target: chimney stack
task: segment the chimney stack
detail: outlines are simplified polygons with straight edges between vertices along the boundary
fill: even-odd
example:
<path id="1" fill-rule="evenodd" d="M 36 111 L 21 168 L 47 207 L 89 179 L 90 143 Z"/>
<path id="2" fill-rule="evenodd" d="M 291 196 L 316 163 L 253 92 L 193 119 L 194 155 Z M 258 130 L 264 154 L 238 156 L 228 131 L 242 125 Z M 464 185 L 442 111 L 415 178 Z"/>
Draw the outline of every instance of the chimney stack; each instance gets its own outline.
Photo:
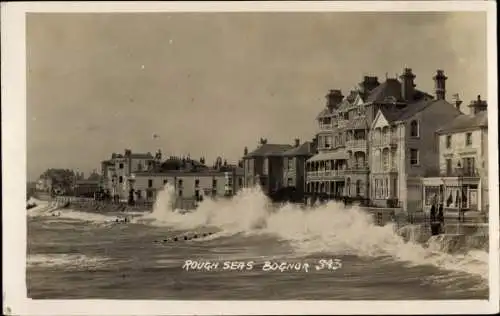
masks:
<path id="1" fill-rule="evenodd" d="M 477 100 L 471 101 L 471 103 L 469 106 L 471 109 L 472 114 L 476 115 L 477 114 L 482 111 L 487 111 L 487 103 L 485 100 L 481 100 L 481 98 L 479 94 L 477 97 Z"/>
<path id="2" fill-rule="evenodd" d="M 330 90 L 328 94 L 326 95 L 327 103 L 327 107 L 330 111 L 336 108 L 342 101 L 344 97 L 342 94 L 341 90 Z"/>
<path id="3" fill-rule="evenodd" d="M 443 70 L 437 70 L 436 74 L 433 78 L 435 82 L 435 89 L 436 99 L 439 100 L 445 100 L 446 96 L 446 80 L 448 79 L 445 75 Z"/>
<path id="4" fill-rule="evenodd" d="M 248 149 L 246 146 L 244 149 L 244 156 L 248 155 Z"/>
<path id="5" fill-rule="evenodd" d="M 405 68 L 403 73 L 400 77 L 402 85 L 402 98 L 407 101 L 412 101 L 414 97 L 415 86 L 414 81 L 414 80 L 416 76 L 412 73 L 412 69 L 410 68 Z"/>
<path id="6" fill-rule="evenodd" d="M 297 138 L 295 140 L 295 147 L 299 147 L 300 145 L 300 140 L 301 139 Z"/>
<path id="7" fill-rule="evenodd" d="M 458 93 L 457 93 L 453 95 L 453 99 L 457 110 L 461 111 L 460 107 L 463 102 L 464 101 L 461 101 Z"/>
<path id="8" fill-rule="evenodd" d="M 365 76 L 364 75 L 363 80 L 359 85 L 361 89 L 361 93 L 365 95 L 366 95 L 374 89 L 380 85 L 380 84 L 378 81 L 378 77 L 376 76 Z"/>

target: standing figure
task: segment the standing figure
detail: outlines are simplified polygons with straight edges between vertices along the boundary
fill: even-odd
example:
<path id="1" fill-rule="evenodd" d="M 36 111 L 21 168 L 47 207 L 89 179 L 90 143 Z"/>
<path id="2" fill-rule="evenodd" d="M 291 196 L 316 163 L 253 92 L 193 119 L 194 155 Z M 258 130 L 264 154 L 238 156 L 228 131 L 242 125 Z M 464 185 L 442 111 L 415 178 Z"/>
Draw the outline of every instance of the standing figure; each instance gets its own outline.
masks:
<path id="1" fill-rule="evenodd" d="M 439 207 L 438 211 L 437 220 L 439 221 L 440 225 L 440 233 L 444 233 L 444 217 L 443 204 L 440 204 Z"/>

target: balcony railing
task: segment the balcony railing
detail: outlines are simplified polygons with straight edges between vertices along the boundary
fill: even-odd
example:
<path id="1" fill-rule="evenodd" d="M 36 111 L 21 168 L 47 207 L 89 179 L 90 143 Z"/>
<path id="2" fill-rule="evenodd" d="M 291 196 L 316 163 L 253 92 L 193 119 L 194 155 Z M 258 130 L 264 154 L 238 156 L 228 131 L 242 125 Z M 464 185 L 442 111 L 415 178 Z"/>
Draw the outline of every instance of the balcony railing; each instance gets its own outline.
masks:
<path id="1" fill-rule="evenodd" d="M 362 148 L 366 148 L 367 146 L 367 140 L 361 139 L 363 140 L 348 140 L 346 143 L 347 147 Z"/>
<path id="2" fill-rule="evenodd" d="M 379 138 L 373 138 L 372 145 L 377 146 L 382 146 L 397 145 L 399 140 L 397 136 L 393 135 L 388 135 L 390 136 L 382 136 Z"/>
<path id="3" fill-rule="evenodd" d="M 369 166 L 368 163 L 353 163 L 347 167 L 347 171 L 367 171 L 369 170 Z"/>
<path id="4" fill-rule="evenodd" d="M 334 124 L 320 124 L 319 126 L 320 130 L 331 130 L 336 127 L 335 126 Z"/>
<path id="5" fill-rule="evenodd" d="M 320 179 L 332 177 L 336 177 L 343 176 L 345 171 L 346 170 L 322 170 L 318 171 L 308 171 L 307 174 L 307 179 L 312 180 L 316 179 Z"/>
<path id="6" fill-rule="evenodd" d="M 480 177 L 480 174 L 478 169 L 469 169 L 455 168 L 457 169 L 449 170 L 445 170 L 440 172 L 440 176 L 443 177 Z"/>

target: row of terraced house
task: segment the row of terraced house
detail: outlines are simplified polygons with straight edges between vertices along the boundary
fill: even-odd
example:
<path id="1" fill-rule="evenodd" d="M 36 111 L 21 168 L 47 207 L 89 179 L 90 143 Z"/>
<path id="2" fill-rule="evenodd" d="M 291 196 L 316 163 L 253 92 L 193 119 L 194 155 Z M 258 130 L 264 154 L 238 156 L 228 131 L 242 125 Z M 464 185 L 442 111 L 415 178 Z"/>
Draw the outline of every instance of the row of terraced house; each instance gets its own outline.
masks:
<path id="1" fill-rule="evenodd" d="M 488 210 L 487 160 L 487 103 L 479 97 L 469 104 L 470 114 L 463 114 L 458 94 L 453 96 L 453 101 L 449 102 L 446 97 L 446 77 L 443 70 L 438 70 L 433 77 L 435 90 L 432 94 L 416 89 L 415 74 L 407 67 L 399 78 L 387 78 L 381 83 L 377 77 L 365 76 L 356 89 L 343 97 L 341 90 L 330 90 L 326 97 L 326 107 L 317 115 L 318 129 L 312 141 L 301 144 L 298 139 L 294 145 L 280 144 L 270 144 L 263 138 L 258 147 L 250 153 L 245 148 L 244 163 L 244 186 L 259 184 L 267 194 L 272 195 L 289 188 L 302 195 L 303 199 L 311 203 L 318 199 L 347 198 L 358 199 L 369 206 L 398 208 L 407 211 L 419 211 L 428 209 L 432 203 L 442 203 L 447 209 Z"/>

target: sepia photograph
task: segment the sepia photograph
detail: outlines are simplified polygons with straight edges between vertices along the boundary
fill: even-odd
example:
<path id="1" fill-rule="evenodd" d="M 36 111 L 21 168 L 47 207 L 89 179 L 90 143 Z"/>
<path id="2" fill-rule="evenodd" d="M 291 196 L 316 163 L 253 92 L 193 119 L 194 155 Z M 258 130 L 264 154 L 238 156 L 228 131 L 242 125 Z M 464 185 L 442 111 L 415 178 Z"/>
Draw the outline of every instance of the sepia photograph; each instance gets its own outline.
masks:
<path id="1" fill-rule="evenodd" d="M 331 308 L 315 313 L 350 313 L 349 306 L 365 301 L 365 314 L 376 301 L 400 303 L 483 302 L 482 310 L 498 311 L 498 183 L 496 51 L 495 6 L 488 2 L 466 1 L 472 9 L 439 9 L 441 2 L 413 7 L 411 3 L 365 3 L 366 8 L 354 3 L 316 3 L 312 10 L 284 3 L 271 10 L 256 2 L 247 9 L 235 2 L 199 11 L 193 2 L 156 11 L 151 7 L 110 5 L 104 8 L 83 6 L 81 12 L 62 2 L 59 9 L 41 4 L 34 10 L 24 9 L 19 47 L 26 55 L 16 56 L 21 67 L 2 68 L 2 78 L 13 78 L 8 85 L 2 84 L 2 107 L 3 187 L 4 238 L 11 236 L 7 251 L 23 252 L 15 268 L 24 283 L 12 282 L 30 303 L 111 300 L 100 307 L 116 313 L 119 302 L 183 302 L 184 306 L 201 301 L 254 302 L 253 313 L 272 313 L 266 306 L 280 300 L 290 309 L 273 308 L 287 314 L 306 313 L 305 308 L 292 308 L 294 301 L 342 301 L 343 310 Z M 425 310 L 401 309 L 392 304 L 390 309 L 373 309 L 373 313 L 421 313 Z M 219 305 L 197 310 L 196 314 L 233 313 Z M 2 65 L 13 62 L 7 50 L 2 44 Z M 20 313 L 4 302 L 3 313 Z M 14 33 L 2 24 L 2 39 Z M 2 4 L 2 19 L 11 12 Z M 5 213 L 17 213 L 9 223 Z M 4 300 L 9 303 L 9 291 L 4 290 Z M 23 311 L 36 315 L 34 306 Z M 427 313 L 439 313 L 428 304 Z M 143 306 L 142 313 L 154 313 Z"/>

